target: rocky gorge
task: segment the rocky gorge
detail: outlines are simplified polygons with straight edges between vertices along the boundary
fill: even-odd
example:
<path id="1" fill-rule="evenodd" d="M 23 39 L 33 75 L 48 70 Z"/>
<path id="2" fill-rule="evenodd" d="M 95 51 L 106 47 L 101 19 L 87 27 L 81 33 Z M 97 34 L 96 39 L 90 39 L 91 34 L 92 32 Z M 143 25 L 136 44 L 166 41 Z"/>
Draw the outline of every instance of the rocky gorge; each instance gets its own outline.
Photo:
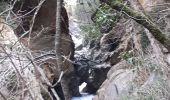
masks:
<path id="1" fill-rule="evenodd" d="M 170 36 L 169 31 L 169 25 L 170 21 L 168 11 L 169 13 L 169 1 L 165 0 L 161 1 L 157 0 L 112 0 L 113 3 L 108 3 L 107 0 L 65 0 L 63 7 L 62 5 L 61 38 L 61 47 L 62 61 L 63 65 L 60 69 L 56 61 L 55 48 L 56 13 L 55 8 L 56 0 L 40 2 L 33 0 L 24 0 L 17 3 L 16 4 L 13 9 L 14 14 L 11 18 L 15 18 L 14 15 L 27 15 L 26 17 L 22 17 L 16 21 L 18 27 L 10 28 L 4 23 L 10 21 L 6 16 L 6 20 L 1 20 L 1 25 L 2 35 L 0 39 L 1 41 L 0 58 L 2 62 L 0 69 L 7 68 L 9 70 L 0 72 L 0 74 L 6 77 L 0 77 L 1 79 L 0 98 L 7 100 L 12 98 L 14 100 L 58 100 L 55 95 L 57 94 L 61 100 L 87 100 L 85 99 L 92 100 L 170 100 L 170 88 L 169 67 L 170 63 L 169 48 L 161 41 L 154 36 L 152 32 L 154 30 L 141 21 L 145 22 L 145 19 L 138 19 L 132 16 L 134 13 L 128 12 L 130 8 L 137 12 L 135 14 L 139 16 L 144 14 L 151 25 L 154 23 L 157 30 L 161 30 L 168 37 Z M 26 13 L 32 11 L 39 3 L 42 4 L 35 17 L 34 13 Z M 123 8 L 119 11 L 115 5 L 116 2 L 118 6 L 123 2 Z M 15 41 L 11 40 L 15 36 Z M 83 88 L 80 86 L 86 84 Z M 110 7 L 111 4 L 115 7 Z M 10 29 L 10 32 L 5 31 Z M 13 81 L 9 80 L 10 77 Z M 32 18 L 35 20 L 32 22 Z M 62 70 L 64 73 L 62 76 Z"/>

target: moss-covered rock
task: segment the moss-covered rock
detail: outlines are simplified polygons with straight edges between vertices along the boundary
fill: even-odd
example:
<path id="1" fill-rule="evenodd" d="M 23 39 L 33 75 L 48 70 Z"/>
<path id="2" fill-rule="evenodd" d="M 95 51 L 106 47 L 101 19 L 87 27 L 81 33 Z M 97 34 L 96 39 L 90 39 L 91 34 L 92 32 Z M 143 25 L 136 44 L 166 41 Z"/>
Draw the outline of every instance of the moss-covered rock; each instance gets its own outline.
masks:
<path id="1" fill-rule="evenodd" d="M 152 21 L 146 16 L 142 13 L 130 8 L 131 7 L 129 7 L 125 5 L 121 1 L 117 0 L 109 0 L 107 3 L 109 6 L 118 11 L 122 12 L 134 20 L 138 23 L 142 25 L 149 30 L 156 39 L 161 43 L 170 51 L 170 39 L 167 37 L 166 36 L 155 23 L 152 22 L 154 21 Z"/>

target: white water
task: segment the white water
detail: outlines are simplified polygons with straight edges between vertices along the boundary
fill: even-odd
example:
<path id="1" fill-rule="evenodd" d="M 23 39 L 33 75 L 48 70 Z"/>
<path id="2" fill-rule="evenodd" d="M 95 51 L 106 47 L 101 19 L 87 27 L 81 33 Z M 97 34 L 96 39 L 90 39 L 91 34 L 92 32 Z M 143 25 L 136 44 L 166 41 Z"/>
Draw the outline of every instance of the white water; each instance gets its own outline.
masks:
<path id="1" fill-rule="evenodd" d="M 70 19 L 70 27 L 69 27 L 72 38 L 75 44 L 75 47 L 77 47 L 82 44 L 83 39 L 80 34 L 81 31 L 77 23 L 72 20 L 72 22 Z M 91 99 L 95 96 L 88 94 L 83 94 L 83 92 L 81 97 L 74 97 L 70 100 L 93 100 Z M 77 53 L 81 55 L 82 54 L 86 54 L 84 53 L 88 51 L 87 48 L 84 47 L 83 49 L 79 51 L 74 51 Z M 80 94 L 85 86 L 86 87 L 87 84 L 85 82 L 83 83 L 79 86 L 79 88 Z"/>
<path id="2" fill-rule="evenodd" d="M 85 83 L 83 83 L 79 86 L 79 90 L 82 95 L 82 97 L 74 97 L 70 100 L 93 100 L 91 99 L 95 96 L 93 95 L 91 95 L 86 93 L 82 93 L 83 88 L 85 88 L 87 84 L 88 83 L 83 82 Z"/>
<path id="3" fill-rule="evenodd" d="M 84 88 L 86 87 L 87 83 L 83 82 L 79 87 L 79 92 L 81 93 Z"/>
<path id="4" fill-rule="evenodd" d="M 69 26 L 70 33 L 75 44 L 75 48 L 76 47 L 82 44 L 83 38 L 80 34 L 81 31 L 78 24 L 75 22 L 73 17 L 70 17 Z"/>
<path id="5" fill-rule="evenodd" d="M 75 48 L 76 47 L 82 44 L 83 39 L 80 34 L 81 31 L 77 23 L 72 20 L 71 19 L 69 23 L 71 24 L 69 25 L 70 27 L 69 26 L 70 33 L 75 44 Z M 87 94 L 83 94 L 83 92 L 81 97 L 74 97 L 70 100 L 93 100 L 91 99 L 95 96 L 93 95 Z M 84 53 L 88 52 L 87 48 L 84 47 L 83 49 L 79 51 L 74 51 L 77 53 L 81 55 L 82 54 L 86 54 Z M 79 86 L 79 89 L 80 93 L 81 93 L 83 89 L 87 84 L 85 83 L 81 83 L 83 84 Z"/>
<path id="6" fill-rule="evenodd" d="M 70 100 L 93 100 L 91 99 L 95 96 L 93 95 L 84 95 L 86 96 L 78 97 L 74 97 Z"/>

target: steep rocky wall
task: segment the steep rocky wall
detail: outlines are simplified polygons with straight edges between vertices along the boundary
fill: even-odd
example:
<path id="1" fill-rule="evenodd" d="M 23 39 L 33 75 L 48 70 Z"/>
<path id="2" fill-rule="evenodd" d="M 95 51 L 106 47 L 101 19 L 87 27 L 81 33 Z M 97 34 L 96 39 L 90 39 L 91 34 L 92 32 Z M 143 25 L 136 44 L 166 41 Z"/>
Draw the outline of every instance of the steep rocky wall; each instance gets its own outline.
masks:
<path id="1" fill-rule="evenodd" d="M 107 75 L 107 78 L 101 86 L 93 100 L 141 100 L 149 98 L 153 98 L 156 100 L 164 99 L 168 100 L 170 96 L 167 92 L 165 95 L 161 95 L 162 92 L 163 93 L 166 91 L 170 91 L 170 87 L 168 86 L 169 78 L 168 69 L 169 71 L 169 65 L 167 65 L 166 61 L 168 54 L 164 55 L 161 44 L 157 42 L 150 32 L 139 24 L 138 24 L 132 20 L 131 21 L 127 21 L 126 26 L 119 26 L 123 29 L 125 28 L 126 31 L 123 31 L 125 38 L 121 38 L 123 39 L 125 44 L 124 46 L 128 46 L 127 52 L 122 49 L 123 50 L 119 52 L 115 52 L 119 49 L 114 50 L 111 56 L 113 57 L 112 61 L 116 61 L 109 71 Z M 166 2 L 162 0 L 129 0 L 130 4 L 132 7 L 134 9 L 142 12 L 154 20 L 154 21 L 166 34 L 170 34 L 169 33 L 165 27 L 169 27 L 169 16 L 168 12 L 164 14 L 160 13 L 162 11 L 166 9 L 170 9 L 168 7 L 168 5 L 163 4 L 168 2 L 166 0 Z M 163 19 L 165 24 L 161 23 L 158 22 Z M 122 43 L 124 42 L 120 42 L 118 47 L 119 47 L 124 44 Z M 162 91 L 160 93 L 155 92 L 153 92 L 158 90 Z M 117 33 L 121 31 L 120 30 L 112 29 L 115 30 Z M 121 57 L 120 59 L 114 58 L 117 56 Z M 154 68 L 149 68 L 154 64 Z M 139 64 L 138 61 L 143 61 Z M 129 42 L 124 40 L 127 40 L 129 38 Z M 160 90 L 159 87 L 163 87 Z M 157 6 L 159 5 L 164 5 L 162 6 Z M 155 68 L 157 65 L 159 67 Z M 160 86 L 157 85 L 160 84 Z"/>

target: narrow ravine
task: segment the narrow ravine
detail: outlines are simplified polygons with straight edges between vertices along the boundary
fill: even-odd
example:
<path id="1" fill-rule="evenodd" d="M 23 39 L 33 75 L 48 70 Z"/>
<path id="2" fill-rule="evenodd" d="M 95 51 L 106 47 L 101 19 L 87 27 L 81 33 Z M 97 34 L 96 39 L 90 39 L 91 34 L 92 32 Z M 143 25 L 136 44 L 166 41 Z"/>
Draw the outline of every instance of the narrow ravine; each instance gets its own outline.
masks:
<path id="1" fill-rule="evenodd" d="M 88 61 L 83 61 L 83 59 L 86 60 L 83 57 L 87 58 L 86 57 L 86 56 L 89 51 L 88 47 L 87 46 L 83 46 L 83 36 L 84 35 L 80 34 L 82 30 L 80 28 L 79 17 L 76 17 L 81 14 L 76 15 L 76 12 L 73 11 L 75 10 L 77 5 L 79 5 L 77 1 L 77 0 L 68 1 L 67 3 L 67 0 L 66 1 L 67 5 L 66 6 L 68 12 L 69 20 L 69 30 L 75 45 L 75 62 L 81 65 L 79 66 L 78 67 L 77 71 L 81 73 L 83 73 L 81 76 L 78 72 L 78 74 L 80 77 L 84 77 L 82 76 L 85 75 L 86 78 L 89 78 L 90 76 L 84 74 L 86 74 L 90 74 L 90 70 L 92 69 L 89 68 Z M 87 83 L 83 81 L 85 80 L 89 80 L 88 79 L 84 79 L 80 80 L 82 81 L 79 87 L 79 92 L 80 90 L 81 97 L 73 97 L 72 100 L 92 100 L 92 99 L 94 96 L 94 94 L 86 93 L 84 91 L 85 87 L 86 89 Z M 84 19 L 91 20 L 89 15 L 85 15 L 87 16 L 84 16 Z M 83 0 L 81 1 L 86 3 L 86 0 Z"/>
<path id="2" fill-rule="evenodd" d="M 0 100 L 67 100 L 170 100 L 170 48 L 168 43 L 170 43 L 170 14 L 169 16 L 170 1 L 166 0 L 84 0 L 63 0 L 61 4 L 61 16 L 58 16 L 59 10 L 54 10 L 58 1 L 54 0 L 47 2 L 44 0 L 16 0 L 16 2 L 8 0 L 4 0 L 0 2 L 0 34 L 0 62 Z M 62 19 L 60 25 L 55 19 L 62 16 Z M 57 58 L 62 58 L 59 62 Z M 56 8 L 60 8 L 58 4 Z M 55 31 L 59 29 L 61 32 Z M 61 26 L 60 29 L 56 27 Z"/>
<path id="3" fill-rule="evenodd" d="M 77 23 L 73 21 L 75 19 L 70 19 L 70 25 L 69 23 L 70 27 L 69 27 L 72 38 L 75 44 L 75 48 L 76 48 L 81 45 L 82 45 L 83 39 L 83 37 L 79 34 L 81 30 L 80 29 Z M 93 95 L 86 93 L 82 93 L 83 88 L 85 88 L 87 84 L 85 82 L 83 83 L 79 86 L 79 90 L 82 96 L 80 97 L 73 97 L 72 100 L 92 100 L 93 96 Z M 79 50 L 75 51 L 75 58 L 77 58 L 81 55 L 85 54 L 86 53 L 88 49 L 85 47 L 84 46 L 82 50 Z"/>

